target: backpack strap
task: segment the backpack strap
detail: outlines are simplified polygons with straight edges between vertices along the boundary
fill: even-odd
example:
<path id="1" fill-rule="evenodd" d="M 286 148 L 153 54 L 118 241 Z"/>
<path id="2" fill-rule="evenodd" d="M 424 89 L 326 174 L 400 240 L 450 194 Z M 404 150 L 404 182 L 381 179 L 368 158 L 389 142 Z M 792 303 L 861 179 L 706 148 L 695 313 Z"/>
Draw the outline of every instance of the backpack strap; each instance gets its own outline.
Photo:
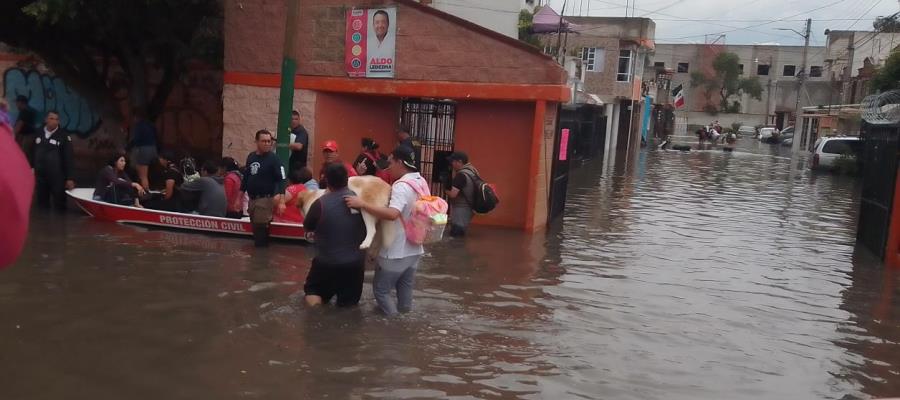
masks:
<path id="1" fill-rule="evenodd" d="M 397 183 L 403 183 L 407 185 L 414 190 L 414 191 L 419 197 L 423 197 L 431 195 L 425 190 L 427 189 L 423 188 L 421 184 L 415 184 L 412 182 L 408 180 L 402 180 L 402 179 L 397 181 Z"/>

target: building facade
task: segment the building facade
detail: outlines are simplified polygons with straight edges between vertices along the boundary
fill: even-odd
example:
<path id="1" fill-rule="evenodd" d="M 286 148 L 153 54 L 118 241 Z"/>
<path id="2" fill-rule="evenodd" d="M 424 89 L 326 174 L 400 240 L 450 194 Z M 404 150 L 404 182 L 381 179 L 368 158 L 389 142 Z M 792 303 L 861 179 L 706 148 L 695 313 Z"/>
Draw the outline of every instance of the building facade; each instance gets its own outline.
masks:
<path id="1" fill-rule="evenodd" d="M 337 140 L 344 160 L 356 159 L 362 137 L 374 138 L 386 152 L 396 145 L 395 131 L 402 126 L 422 142 L 421 160 L 423 175 L 432 182 L 432 191 L 441 194 L 448 171 L 446 158 L 452 150 L 466 151 L 485 179 L 496 184 L 504 203 L 489 215 L 477 216 L 474 223 L 534 230 L 547 224 L 552 170 L 558 105 L 570 99 L 564 69 L 552 59 L 527 44 L 411 0 L 318 0 L 300 2 L 300 17 L 295 26 L 298 65 L 294 98 L 295 108 L 300 111 L 310 135 L 310 165 L 316 173 L 322 164 L 321 147 L 326 140 Z M 286 2 L 265 0 L 226 0 L 225 5 L 225 61 L 223 154 L 242 161 L 254 147 L 254 132 L 261 128 L 275 128 L 278 110 L 281 60 L 284 42 Z M 394 9 L 396 30 L 393 78 L 351 78 L 346 61 L 348 33 L 348 13 L 354 9 Z"/>
<path id="2" fill-rule="evenodd" d="M 678 113 L 688 117 L 690 123 L 707 123 L 710 118 L 719 118 L 721 123 L 726 126 L 736 121 L 747 125 L 770 124 L 783 128 L 791 123 L 795 116 L 799 83 L 798 76 L 803 64 L 803 46 L 748 45 L 668 44 L 657 44 L 644 73 L 649 81 L 661 71 L 666 71 L 671 74 L 670 88 L 682 85 L 685 91 L 685 107 Z M 746 94 L 729 100 L 740 102 L 740 115 L 712 117 L 708 111 L 719 108 L 720 98 L 717 91 L 708 92 L 702 87 L 691 87 L 691 73 L 699 71 L 708 74 L 714 73 L 713 62 L 717 55 L 726 52 L 732 53 L 738 56 L 741 78 L 757 78 L 762 88 L 761 99 L 755 99 Z M 807 75 L 804 89 L 800 96 L 800 106 L 826 105 L 831 102 L 832 93 L 825 69 L 825 47 L 810 46 L 807 51 Z"/>
<path id="3" fill-rule="evenodd" d="M 451 0 L 423 0 L 419 2 L 449 14 L 479 25 L 512 38 L 518 38 L 518 22 L 520 11 L 527 6 L 524 0 L 493 0 L 489 2 L 482 2 Z"/>
<path id="4" fill-rule="evenodd" d="M 568 65 L 573 77 L 571 84 L 574 88 L 574 101 L 578 103 L 591 103 L 602 107 L 606 125 L 604 129 L 605 136 L 604 153 L 611 154 L 617 150 L 636 149 L 640 143 L 640 133 L 643 122 L 640 118 L 646 100 L 642 95 L 642 84 L 645 59 L 654 47 L 655 23 L 647 18 L 589 17 L 565 17 L 566 21 L 574 25 L 574 32 L 562 36 L 555 34 L 545 34 L 540 36 L 546 53 L 556 56 L 559 61 Z"/>
<path id="5" fill-rule="evenodd" d="M 871 92 L 867 82 L 872 78 L 875 69 L 883 65 L 894 49 L 900 46 L 900 33 L 889 33 L 869 31 L 827 31 L 827 43 L 824 53 L 827 76 L 834 86 L 836 101 L 841 104 L 854 104 L 858 103 Z"/>

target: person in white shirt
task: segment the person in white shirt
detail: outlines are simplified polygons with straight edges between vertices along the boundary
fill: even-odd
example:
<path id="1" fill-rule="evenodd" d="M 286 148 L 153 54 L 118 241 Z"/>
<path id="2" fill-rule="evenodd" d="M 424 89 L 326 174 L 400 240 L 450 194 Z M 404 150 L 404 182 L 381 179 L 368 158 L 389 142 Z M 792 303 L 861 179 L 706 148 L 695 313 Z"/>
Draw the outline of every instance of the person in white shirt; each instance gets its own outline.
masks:
<path id="1" fill-rule="evenodd" d="M 410 312 L 412 307 L 412 296 L 416 270 L 424 252 L 423 245 L 408 242 L 401 219 L 410 217 L 418 195 L 411 185 L 420 185 L 426 182 L 417 169 L 413 150 L 403 146 L 398 146 L 389 157 L 389 166 L 387 170 L 396 181 L 392 186 L 391 197 L 387 207 L 367 203 L 356 196 L 345 197 L 346 204 L 350 207 L 364 210 L 382 220 L 394 221 L 396 234 L 393 242 L 387 244 L 379 251 L 373 286 L 376 301 L 381 310 L 388 315 L 395 315 L 401 312 Z M 391 290 L 396 290 L 397 301 L 391 298 Z"/>

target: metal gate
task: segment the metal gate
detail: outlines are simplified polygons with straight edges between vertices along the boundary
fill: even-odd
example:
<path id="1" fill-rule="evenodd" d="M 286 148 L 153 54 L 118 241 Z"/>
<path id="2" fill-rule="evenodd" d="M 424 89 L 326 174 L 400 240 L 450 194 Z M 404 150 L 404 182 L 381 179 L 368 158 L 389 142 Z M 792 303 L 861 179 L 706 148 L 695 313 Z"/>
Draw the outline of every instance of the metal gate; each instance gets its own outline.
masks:
<path id="1" fill-rule="evenodd" d="M 432 193 L 444 196 L 445 184 L 449 182 L 451 174 L 451 167 L 447 159 L 454 149 L 456 102 L 419 99 L 405 99 L 402 104 L 400 125 L 406 128 L 414 140 L 420 144 L 417 154 L 421 167 L 421 173 L 431 184 Z"/>
<path id="2" fill-rule="evenodd" d="M 898 137 L 900 130 L 897 126 L 880 126 L 864 124 L 862 135 L 864 142 L 863 153 L 860 155 L 864 161 L 862 172 L 862 192 L 857 234 L 857 241 L 876 255 L 883 259 L 888 236 L 894 196 L 899 195 L 894 192 L 900 147 L 898 143 Z"/>
<path id="3" fill-rule="evenodd" d="M 550 205 L 548 212 L 548 223 L 550 223 L 555 219 L 564 213 L 566 201 L 570 167 L 570 157 L 572 152 L 571 139 L 571 131 L 577 126 L 574 121 L 563 119 L 560 111 L 557 118 L 557 130 L 554 140 L 554 149 L 552 155 L 552 165 L 550 187 L 550 197 L 549 201 Z M 562 135 L 563 129 L 570 130 L 570 135 Z M 566 140 L 565 144 L 561 140 Z"/>

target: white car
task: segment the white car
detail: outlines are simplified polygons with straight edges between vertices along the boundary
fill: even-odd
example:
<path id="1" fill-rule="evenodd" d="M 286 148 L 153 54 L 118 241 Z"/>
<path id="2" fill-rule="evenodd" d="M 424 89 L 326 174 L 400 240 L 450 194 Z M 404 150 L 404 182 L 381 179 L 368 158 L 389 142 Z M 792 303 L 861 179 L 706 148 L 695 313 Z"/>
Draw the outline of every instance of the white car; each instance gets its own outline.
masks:
<path id="1" fill-rule="evenodd" d="M 739 136 L 755 136 L 756 134 L 756 128 L 752 126 L 740 126 L 737 132 L 738 137 Z"/>
<path id="2" fill-rule="evenodd" d="M 759 130 L 759 137 L 758 137 L 760 141 L 765 141 L 771 139 L 774 133 L 775 131 L 776 133 L 777 128 L 771 127 L 764 127 Z"/>
<path id="3" fill-rule="evenodd" d="M 849 157 L 855 160 L 861 155 L 863 143 L 859 137 L 845 136 L 839 136 L 835 137 L 824 137 L 817 140 L 814 147 L 812 165 L 812 169 L 831 169 L 835 167 L 835 162 L 842 157 Z"/>

